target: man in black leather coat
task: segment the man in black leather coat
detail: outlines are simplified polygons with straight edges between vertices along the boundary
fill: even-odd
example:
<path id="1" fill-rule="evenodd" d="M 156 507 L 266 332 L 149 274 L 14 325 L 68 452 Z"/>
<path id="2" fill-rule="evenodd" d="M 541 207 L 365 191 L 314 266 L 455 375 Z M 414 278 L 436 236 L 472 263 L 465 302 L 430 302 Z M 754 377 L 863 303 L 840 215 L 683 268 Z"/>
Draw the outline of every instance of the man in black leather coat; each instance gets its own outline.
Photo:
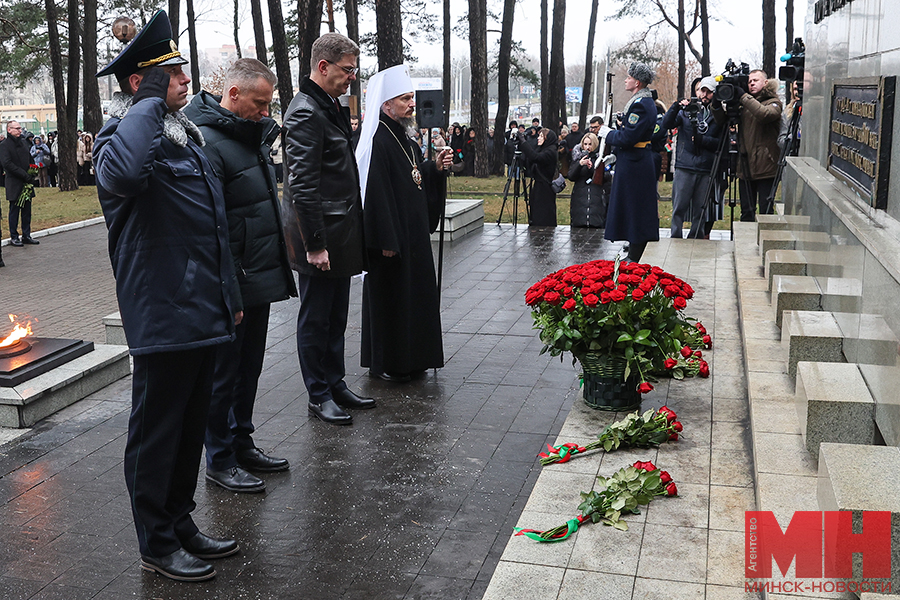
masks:
<path id="1" fill-rule="evenodd" d="M 311 75 L 300 82 L 300 90 L 291 103 L 284 120 L 286 181 L 283 196 L 286 235 L 291 266 L 298 272 L 300 303 L 297 330 L 298 357 L 309 398 L 309 413 L 328 423 L 347 426 L 353 419 L 344 409 L 362 409 L 375 407 L 374 399 L 359 397 L 348 389 L 344 379 L 344 335 L 348 318 L 350 278 L 363 270 L 363 223 L 358 171 L 353 150 L 349 110 L 339 104 L 337 98 L 346 93 L 357 72 L 358 45 L 341 34 L 328 33 L 316 40 L 311 49 Z"/>
<path id="2" fill-rule="evenodd" d="M 36 183 L 35 176 L 28 173 L 32 158 L 30 153 L 31 143 L 26 137 L 24 128 L 16 121 L 10 121 L 7 125 L 7 137 L 0 145 L 0 162 L 6 175 L 5 183 L 6 197 L 10 204 L 9 215 L 9 224 L 11 245 L 20 247 L 26 244 L 38 244 L 39 242 L 31 238 L 31 200 L 27 201 L 20 207 L 17 203 L 19 198 L 26 183 Z M 21 213 L 22 238 L 20 239 L 17 229 Z M 0 266 L 2 266 L 2 258 L 0 258 Z"/>

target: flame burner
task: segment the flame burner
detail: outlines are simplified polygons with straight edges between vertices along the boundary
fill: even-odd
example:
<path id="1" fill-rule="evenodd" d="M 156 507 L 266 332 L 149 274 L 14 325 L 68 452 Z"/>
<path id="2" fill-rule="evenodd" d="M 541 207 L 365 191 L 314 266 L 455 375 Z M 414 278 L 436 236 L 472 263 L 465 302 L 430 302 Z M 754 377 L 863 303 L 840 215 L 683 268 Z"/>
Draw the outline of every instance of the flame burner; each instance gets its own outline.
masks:
<path id="1" fill-rule="evenodd" d="M 24 339 L 21 339 L 8 346 L 0 347 L 0 359 L 9 358 L 23 354 L 31 350 L 32 346 L 29 342 Z"/>
<path id="2" fill-rule="evenodd" d="M 23 338 L 8 347 L 0 348 L 0 387 L 13 387 L 30 380 L 72 360 L 91 352 L 94 348 L 93 343 L 79 340 L 29 337 L 27 341 Z"/>

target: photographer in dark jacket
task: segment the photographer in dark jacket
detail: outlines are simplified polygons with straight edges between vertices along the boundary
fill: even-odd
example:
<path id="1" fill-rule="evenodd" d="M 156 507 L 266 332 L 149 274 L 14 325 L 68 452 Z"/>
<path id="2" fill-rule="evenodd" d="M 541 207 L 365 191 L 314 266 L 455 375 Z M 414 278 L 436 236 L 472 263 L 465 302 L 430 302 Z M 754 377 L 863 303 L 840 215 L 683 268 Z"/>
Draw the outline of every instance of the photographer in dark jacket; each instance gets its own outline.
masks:
<path id="1" fill-rule="evenodd" d="M 297 295 L 284 241 L 274 167 L 270 158 L 272 145 L 280 132 L 278 125 L 267 115 L 277 77 L 257 59 L 245 58 L 237 61 L 226 71 L 222 98 L 202 91 L 185 110 L 185 114 L 200 128 L 206 142 L 203 151 L 223 185 L 231 251 L 239 285 L 244 317 L 236 329 L 236 341 L 218 347 L 215 378 L 205 441 L 208 480 L 233 492 L 262 492 L 266 483 L 246 471 L 268 472 L 286 470 L 289 466 L 286 459 L 267 456 L 255 446 L 251 436 L 254 430 L 252 414 L 263 362 L 271 303 Z"/>
<path id="2" fill-rule="evenodd" d="M 519 134 L 519 147 L 523 152 L 528 161 L 530 173 L 533 179 L 530 203 L 531 207 L 531 220 L 530 225 L 555 227 L 557 223 L 556 206 L 556 193 L 552 190 L 551 183 L 557 175 L 557 160 L 558 152 L 557 135 L 551 130 L 545 128 L 539 130 L 535 149 L 531 147 L 522 134 Z"/>
<path id="3" fill-rule="evenodd" d="M 683 235 L 682 227 L 685 220 L 692 222 L 688 238 L 696 239 L 703 236 L 706 219 L 706 194 L 710 180 L 710 174 L 722 133 L 722 126 L 716 123 L 710 108 L 716 84 L 714 77 L 705 77 L 694 82 L 695 95 L 699 103 L 692 104 L 690 99 L 683 99 L 672 104 L 663 119 L 662 129 L 667 130 L 677 129 L 676 159 L 672 191 L 673 205 L 671 224 L 671 237 L 680 239 Z"/>
<path id="4" fill-rule="evenodd" d="M 286 177 L 283 195 L 286 237 L 291 265 L 298 273 L 300 301 L 297 329 L 298 356 L 309 399 L 308 409 L 311 415 L 334 425 L 349 425 L 353 419 L 343 408 L 365 409 L 375 407 L 375 400 L 357 397 L 345 384 L 344 340 L 349 308 L 350 278 L 364 269 L 363 219 L 358 169 L 353 150 L 349 108 L 337 106 L 337 98 L 346 93 L 357 73 L 358 45 L 341 34 L 326 33 L 314 42 L 311 53 L 311 75 L 301 81 L 299 92 L 292 100 L 284 120 L 284 142 Z"/>
<path id="5" fill-rule="evenodd" d="M 187 102 L 189 77 L 181 70 L 186 61 L 176 49 L 166 12 L 160 10 L 132 41 L 97 77 L 114 74 L 123 90 L 111 100 L 109 120 L 98 135 L 94 150 L 98 194 L 108 229 L 109 249 L 121 317 L 133 361 L 132 406 L 125 449 L 124 469 L 141 555 L 141 568 L 180 581 L 202 581 L 215 576 L 215 569 L 204 560 L 229 556 L 239 551 L 235 540 L 212 538 L 201 533 L 191 516 L 215 367 L 216 346 L 234 339 L 235 324 L 241 320 L 228 237 L 222 186 L 201 149 L 204 137 L 180 110 Z"/>

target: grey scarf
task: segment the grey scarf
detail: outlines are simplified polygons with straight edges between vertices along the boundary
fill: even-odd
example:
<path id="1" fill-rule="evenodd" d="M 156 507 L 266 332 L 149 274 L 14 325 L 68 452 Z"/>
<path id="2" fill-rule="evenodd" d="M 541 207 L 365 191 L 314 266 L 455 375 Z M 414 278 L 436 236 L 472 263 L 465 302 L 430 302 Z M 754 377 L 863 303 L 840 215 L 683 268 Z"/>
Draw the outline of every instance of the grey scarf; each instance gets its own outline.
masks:
<path id="1" fill-rule="evenodd" d="M 636 101 L 642 98 L 652 98 L 652 94 L 650 90 L 645 87 L 636 92 L 632 97 L 627 103 L 624 108 L 623 112 L 627 114 L 632 104 Z"/>
<path id="2" fill-rule="evenodd" d="M 186 147 L 189 136 L 198 145 L 202 147 L 205 143 L 201 132 L 197 126 L 180 110 L 173 113 L 166 113 L 163 124 L 163 135 L 174 144 L 180 147 Z M 109 108 L 110 117 L 123 119 L 132 105 L 133 96 L 122 92 L 115 92 Z"/>

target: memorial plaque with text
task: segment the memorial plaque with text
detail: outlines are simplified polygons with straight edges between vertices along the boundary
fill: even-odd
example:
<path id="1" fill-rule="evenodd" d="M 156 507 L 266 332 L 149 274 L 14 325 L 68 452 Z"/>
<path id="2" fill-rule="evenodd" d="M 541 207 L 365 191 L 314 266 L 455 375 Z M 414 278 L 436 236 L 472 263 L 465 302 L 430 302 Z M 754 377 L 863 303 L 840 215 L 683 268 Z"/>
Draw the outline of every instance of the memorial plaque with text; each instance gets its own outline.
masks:
<path id="1" fill-rule="evenodd" d="M 886 209 L 890 172 L 891 137 L 893 117 L 896 76 L 835 80 L 832 86 L 829 139 L 828 170 L 850 186 L 872 207 Z"/>

